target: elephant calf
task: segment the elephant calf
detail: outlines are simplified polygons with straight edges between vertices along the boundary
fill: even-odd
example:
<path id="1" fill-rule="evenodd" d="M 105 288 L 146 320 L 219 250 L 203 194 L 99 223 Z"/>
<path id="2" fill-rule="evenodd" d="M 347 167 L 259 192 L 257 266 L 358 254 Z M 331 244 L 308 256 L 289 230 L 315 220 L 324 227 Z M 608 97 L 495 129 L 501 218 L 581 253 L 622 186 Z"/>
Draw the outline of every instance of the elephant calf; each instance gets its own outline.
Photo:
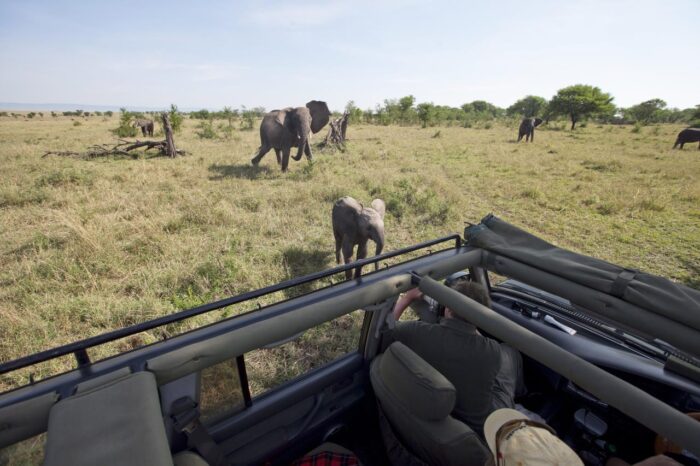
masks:
<path id="1" fill-rule="evenodd" d="M 142 133 L 144 137 L 148 135 L 152 137 L 154 132 L 154 121 L 149 119 L 138 119 L 134 121 L 133 126 L 141 129 Z"/>
<path id="2" fill-rule="evenodd" d="M 357 201 L 351 197 L 344 197 L 335 202 L 332 211 L 332 222 L 336 248 L 336 262 L 340 264 L 340 253 L 341 247 L 345 264 L 350 263 L 355 245 L 358 245 L 357 260 L 364 259 L 367 255 L 367 243 L 370 238 L 376 243 L 375 255 L 380 255 L 384 246 L 385 238 L 383 218 L 385 213 L 385 202 L 380 199 L 373 199 L 370 208 L 365 208 Z M 360 277 L 362 268 L 358 266 L 355 270 L 355 278 Z M 346 270 L 346 279 L 352 278 L 352 270 Z M 375 271 L 379 264 L 375 263 Z"/>
<path id="3" fill-rule="evenodd" d="M 535 128 L 541 124 L 543 120 L 539 118 L 526 118 L 522 120 L 519 128 L 519 132 L 517 142 L 520 142 L 524 135 L 526 138 L 526 142 L 534 142 L 534 132 Z"/>
<path id="4" fill-rule="evenodd" d="M 700 133 L 700 128 L 687 128 L 678 133 L 676 141 L 673 147 L 674 149 L 677 147 L 682 150 L 685 143 L 700 142 Z M 697 148 L 700 149 L 700 143 Z"/>

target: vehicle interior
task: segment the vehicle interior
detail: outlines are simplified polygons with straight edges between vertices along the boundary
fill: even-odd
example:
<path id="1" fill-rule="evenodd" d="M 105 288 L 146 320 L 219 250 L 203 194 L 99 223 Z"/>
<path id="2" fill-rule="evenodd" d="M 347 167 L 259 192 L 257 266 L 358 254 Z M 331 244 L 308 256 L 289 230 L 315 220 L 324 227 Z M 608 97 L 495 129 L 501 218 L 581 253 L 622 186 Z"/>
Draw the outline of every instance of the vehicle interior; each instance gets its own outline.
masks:
<path id="1" fill-rule="evenodd" d="M 43 434 L 45 465 L 129 464 L 133 465 L 288 464 L 322 451 L 355 457 L 357 464 L 483 464 L 491 457 L 482 435 L 452 416 L 456 388 L 441 374 L 402 343 L 390 343 L 387 335 L 396 324 L 391 311 L 400 295 L 415 287 L 472 324 L 484 335 L 518 349 L 523 359 L 526 391 L 514 402 L 545 421 L 587 464 L 602 465 L 615 456 L 631 464 L 663 452 L 683 464 L 700 464 L 700 423 L 688 414 L 700 412 L 700 291 L 558 248 L 489 215 L 478 225 L 468 227 L 463 238 L 456 234 L 254 291 L 18 359 L 0 365 L 2 377 L 58 357 L 74 356 L 76 369 L 22 385 L 0 395 L 0 448 L 7 452 L 19 443 Z M 355 267 L 390 261 L 392 265 L 199 328 L 101 360 L 90 360 L 91 348 L 212 311 L 249 302 L 267 294 L 306 285 Z M 295 373 L 271 386 L 255 382 L 246 362 L 282 352 L 289 362 L 306 356 L 293 345 L 305 335 L 320 356 L 302 373 Z M 445 278 L 461 270 L 464 279 L 481 283 L 488 291 L 491 306 L 482 305 L 445 285 Z M 407 318 L 435 322 L 439 317 L 433 309 L 418 304 Z"/>

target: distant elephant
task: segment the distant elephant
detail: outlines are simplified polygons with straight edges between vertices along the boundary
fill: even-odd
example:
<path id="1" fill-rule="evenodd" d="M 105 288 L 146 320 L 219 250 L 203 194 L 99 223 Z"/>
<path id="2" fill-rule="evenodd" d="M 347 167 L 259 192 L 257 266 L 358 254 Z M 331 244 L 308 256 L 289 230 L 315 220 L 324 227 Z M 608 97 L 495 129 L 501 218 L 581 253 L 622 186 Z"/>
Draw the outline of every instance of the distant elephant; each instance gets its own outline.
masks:
<path id="1" fill-rule="evenodd" d="M 264 116 L 260 128 L 261 144 L 255 156 L 250 162 L 254 165 L 258 165 L 262 158 L 270 149 L 274 149 L 282 171 L 287 171 L 291 147 L 298 147 L 297 157 L 292 157 L 298 161 L 304 152 L 308 159 L 312 161 L 312 155 L 310 147 L 310 133 L 317 134 L 328 122 L 331 114 L 325 102 L 313 100 L 307 103 L 305 107 L 289 108 L 271 111 Z"/>
<path id="2" fill-rule="evenodd" d="M 526 118 L 522 120 L 519 128 L 519 132 L 517 142 L 520 142 L 524 135 L 526 138 L 526 142 L 534 142 L 534 132 L 535 128 L 541 124 L 543 120 L 539 118 Z"/>
<path id="3" fill-rule="evenodd" d="M 383 249 L 385 240 L 384 224 L 385 204 L 382 199 L 373 199 L 370 208 L 365 208 L 357 201 L 351 197 L 344 197 L 335 202 L 332 211 L 332 221 L 336 250 L 336 262 L 340 264 L 340 255 L 341 247 L 345 264 L 350 263 L 355 245 L 358 245 L 356 260 L 367 258 L 367 243 L 370 238 L 376 243 L 375 255 L 380 255 Z M 360 277 L 362 268 L 358 266 L 355 270 L 355 278 Z M 352 271 L 346 270 L 346 279 L 352 278 Z M 375 271 L 379 264 L 375 263 Z"/>
<path id="4" fill-rule="evenodd" d="M 682 150 L 685 143 L 698 142 L 700 142 L 700 133 L 700 128 L 687 128 L 679 132 L 675 143 L 673 147 L 674 149 L 678 146 Z M 700 149 L 700 143 L 697 148 Z"/>
<path id="5" fill-rule="evenodd" d="M 133 128 L 134 127 L 140 128 L 144 137 L 148 135 L 152 137 L 154 130 L 154 121 L 149 119 L 136 119 L 133 124 Z"/>

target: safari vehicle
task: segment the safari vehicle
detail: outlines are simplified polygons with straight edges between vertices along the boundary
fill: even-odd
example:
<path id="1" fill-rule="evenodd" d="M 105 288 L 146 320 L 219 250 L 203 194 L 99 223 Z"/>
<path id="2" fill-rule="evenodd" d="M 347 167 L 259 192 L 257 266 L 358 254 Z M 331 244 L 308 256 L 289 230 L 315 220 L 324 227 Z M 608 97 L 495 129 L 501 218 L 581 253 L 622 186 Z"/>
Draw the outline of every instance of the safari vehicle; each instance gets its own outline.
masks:
<path id="1" fill-rule="evenodd" d="M 0 395 L 0 447 L 6 447 L 46 431 L 45 465 L 119 464 L 140 465 L 180 464 L 288 464 L 326 441 L 355 453 L 362 465 L 389 464 L 399 447 L 414 463 L 476 464 L 459 454 L 465 441 L 481 441 L 451 417 L 440 394 L 428 384 L 417 388 L 409 367 L 383 374 L 390 351 L 382 341 L 393 320 L 391 310 L 399 294 L 415 287 L 478 326 L 482 332 L 522 351 L 528 394 L 516 401 L 546 420 L 587 464 L 602 464 L 613 455 L 632 463 L 667 449 L 688 465 L 700 458 L 700 424 L 686 414 L 700 410 L 700 292 L 661 278 L 560 249 L 490 215 L 466 229 L 464 240 L 458 234 L 289 281 L 2 364 L 2 375 L 72 354 L 76 365 L 74 370 L 28 384 Z M 229 306 L 239 305 L 276 291 L 303 286 L 353 267 L 391 259 L 397 263 L 355 279 L 334 284 L 99 361 L 90 360 L 90 349 L 103 344 Z M 329 360 L 273 388 L 256 393 L 248 377 L 247 362 L 257 351 L 279 351 L 320 326 L 314 337 Z M 443 285 L 442 280 L 453 273 L 468 270 L 468 278 L 488 287 L 493 306 L 487 308 Z M 357 325 L 327 326 L 350 314 L 358 316 Z M 340 355 L 336 342 L 352 340 Z M 420 318 L 435 318 L 422 308 Z M 495 274 L 506 279 L 496 285 Z"/>

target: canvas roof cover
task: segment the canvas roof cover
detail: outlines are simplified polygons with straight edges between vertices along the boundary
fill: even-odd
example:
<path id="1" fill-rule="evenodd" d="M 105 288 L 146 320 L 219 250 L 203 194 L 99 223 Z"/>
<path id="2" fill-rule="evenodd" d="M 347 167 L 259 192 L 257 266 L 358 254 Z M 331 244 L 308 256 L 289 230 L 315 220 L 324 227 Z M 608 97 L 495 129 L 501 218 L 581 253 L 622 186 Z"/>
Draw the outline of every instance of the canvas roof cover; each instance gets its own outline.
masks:
<path id="1" fill-rule="evenodd" d="M 667 279 L 636 270 L 624 268 L 599 259 L 593 258 L 557 247 L 492 215 L 488 215 L 477 225 L 465 228 L 465 236 L 468 246 L 480 248 L 559 276 L 573 282 L 618 298 L 633 305 L 675 321 L 681 324 L 700 331 L 700 291 L 671 281 Z M 634 326 L 632 321 L 625 324 Z"/>

